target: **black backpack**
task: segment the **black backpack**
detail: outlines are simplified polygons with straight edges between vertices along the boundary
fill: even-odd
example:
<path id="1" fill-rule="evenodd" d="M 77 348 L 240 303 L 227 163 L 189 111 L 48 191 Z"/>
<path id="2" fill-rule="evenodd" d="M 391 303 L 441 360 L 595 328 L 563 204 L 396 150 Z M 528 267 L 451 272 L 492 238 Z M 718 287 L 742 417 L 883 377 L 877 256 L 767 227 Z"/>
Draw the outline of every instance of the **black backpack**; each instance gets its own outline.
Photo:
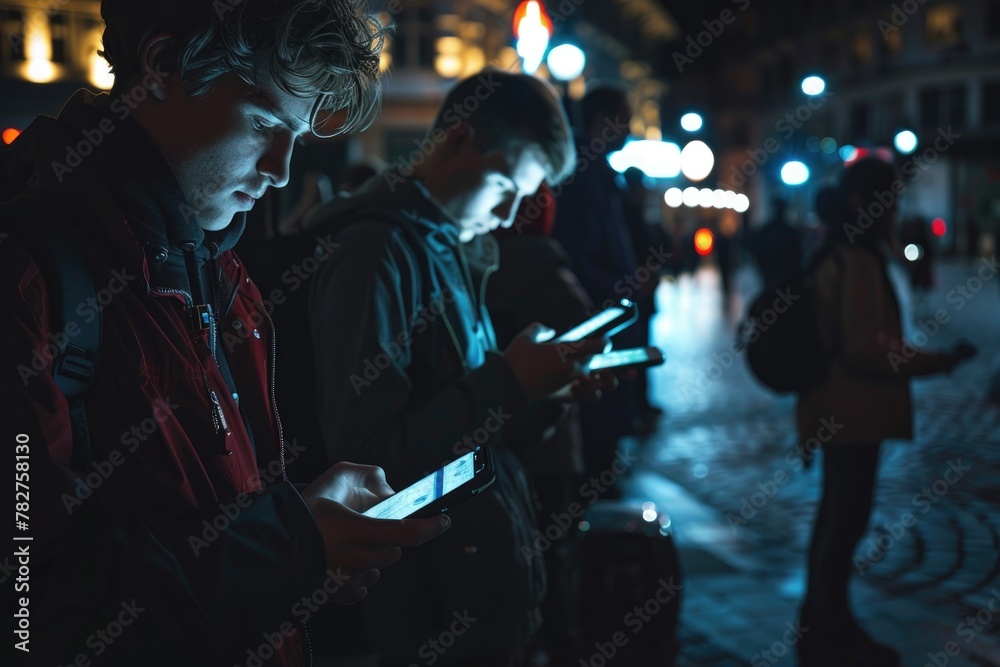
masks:
<path id="1" fill-rule="evenodd" d="M 67 218 L 72 207 L 59 201 L 54 194 L 30 188 L 25 181 L 26 174 L 18 173 L 15 164 L 16 139 L 14 144 L 0 148 L 0 233 L 13 237 L 26 246 L 45 280 L 50 304 L 50 324 L 57 350 L 52 359 L 51 371 L 58 388 L 67 397 L 72 424 L 74 446 L 71 464 L 74 469 L 84 470 L 90 462 L 90 440 L 83 395 L 92 385 L 99 367 L 102 336 L 102 318 L 100 314 L 88 322 L 76 315 L 75 306 L 98 298 L 97 289 L 94 277 L 78 248 L 74 245 L 61 221 Z M 73 336 L 66 335 L 70 323 L 75 324 Z"/>
<path id="2" fill-rule="evenodd" d="M 747 319 L 740 324 L 737 335 L 738 345 L 746 349 L 746 358 L 752 373 L 764 385 L 779 393 L 801 392 L 819 384 L 824 380 L 837 351 L 824 345 L 817 315 L 817 300 L 815 290 L 815 270 L 821 261 L 832 253 L 840 265 L 839 256 L 828 246 L 818 251 L 808 266 L 774 287 L 766 289 L 755 298 L 749 310 Z"/>

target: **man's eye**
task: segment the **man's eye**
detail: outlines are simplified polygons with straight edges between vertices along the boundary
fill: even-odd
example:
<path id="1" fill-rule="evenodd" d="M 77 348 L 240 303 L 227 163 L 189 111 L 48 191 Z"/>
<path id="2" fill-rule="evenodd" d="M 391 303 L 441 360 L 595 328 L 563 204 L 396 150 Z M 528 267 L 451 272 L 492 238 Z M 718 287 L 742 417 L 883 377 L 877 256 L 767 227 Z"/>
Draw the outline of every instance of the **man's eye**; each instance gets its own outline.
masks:
<path id="1" fill-rule="evenodd" d="M 269 132 L 273 131 L 274 127 L 270 125 L 264 124 L 261 120 L 257 119 L 253 119 L 253 126 L 256 131 L 261 132 Z"/>

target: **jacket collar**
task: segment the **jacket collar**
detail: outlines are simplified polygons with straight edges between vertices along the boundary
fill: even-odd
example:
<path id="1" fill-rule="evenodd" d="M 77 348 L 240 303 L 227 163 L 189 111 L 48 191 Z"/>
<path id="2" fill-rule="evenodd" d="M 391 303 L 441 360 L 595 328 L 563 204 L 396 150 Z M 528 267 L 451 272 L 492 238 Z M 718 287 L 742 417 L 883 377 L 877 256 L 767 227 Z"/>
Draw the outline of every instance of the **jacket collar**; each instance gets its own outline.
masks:
<path id="1" fill-rule="evenodd" d="M 239 214 L 227 228 L 219 232 L 205 232 L 198 223 L 197 210 L 185 198 L 175 175 L 161 152 L 143 128 L 131 118 L 111 109 L 111 97 L 105 93 L 98 94 L 82 89 L 69 99 L 55 120 L 41 115 L 33 123 L 19 169 L 30 176 L 27 184 L 81 204 L 100 221 L 81 220 L 90 234 L 119 238 L 112 227 L 124 217 L 126 230 L 132 238 L 118 250 L 133 257 L 137 241 L 143 253 L 134 259 L 143 263 L 150 286 L 174 288 L 191 293 L 183 248 L 189 248 L 197 266 L 233 248 L 245 228 L 245 214 Z"/>

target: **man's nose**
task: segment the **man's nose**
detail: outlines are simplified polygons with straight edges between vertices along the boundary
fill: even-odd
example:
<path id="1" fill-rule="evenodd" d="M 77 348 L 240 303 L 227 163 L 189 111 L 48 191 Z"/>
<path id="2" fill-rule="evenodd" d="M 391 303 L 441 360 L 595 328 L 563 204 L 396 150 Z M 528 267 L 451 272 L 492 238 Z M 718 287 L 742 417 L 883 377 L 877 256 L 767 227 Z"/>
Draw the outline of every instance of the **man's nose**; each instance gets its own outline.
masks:
<path id="1" fill-rule="evenodd" d="M 289 182 L 290 172 L 290 162 L 294 144 L 290 134 L 282 131 L 271 143 L 268 150 L 258 163 L 258 171 L 271 181 L 270 185 L 275 188 L 282 188 Z"/>

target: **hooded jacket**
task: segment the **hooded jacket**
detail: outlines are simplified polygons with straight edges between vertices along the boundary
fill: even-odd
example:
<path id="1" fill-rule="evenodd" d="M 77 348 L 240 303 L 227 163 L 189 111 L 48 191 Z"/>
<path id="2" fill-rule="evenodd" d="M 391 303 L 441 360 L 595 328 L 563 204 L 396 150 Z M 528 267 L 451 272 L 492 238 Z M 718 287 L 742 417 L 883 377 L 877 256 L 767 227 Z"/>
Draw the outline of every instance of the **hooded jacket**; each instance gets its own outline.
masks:
<path id="1" fill-rule="evenodd" d="M 511 652 L 538 626 L 538 605 L 545 590 L 542 557 L 531 549 L 537 538 L 533 494 L 516 452 L 537 442 L 514 435 L 513 429 L 528 419 L 529 404 L 511 368 L 497 350 L 494 332 L 484 301 L 486 282 L 498 263 L 494 239 L 479 236 L 480 251 L 471 259 L 459 238 L 459 228 L 415 180 L 388 171 L 349 198 L 340 199 L 320 210 L 313 219 L 318 237 L 330 231 L 339 245 L 321 268 L 311 288 L 310 310 L 317 371 L 319 417 L 330 459 L 356 460 L 381 465 L 394 488 L 403 487 L 479 444 L 492 447 L 497 474 L 496 482 L 483 494 L 449 510 L 453 523 L 448 533 L 417 550 L 387 572 L 363 603 L 369 635 L 382 656 L 413 661 L 430 638 L 453 626 L 456 614 L 475 618 L 443 658 L 449 662 L 482 659 Z"/>
<path id="2" fill-rule="evenodd" d="M 166 665 L 305 664 L 296 604 L 323 584 L 325 548 L 308 506 L 286 478 L 284 467 L 296 454 L 284 448 L 272 393 L 274 338 L 260 295 L 231 249 L 243 228 L 243 215 L 220 233 L 204 233 L 164 157 L 137 122 L 112 110 L 109 97 L 82 91 L 71 98 L 57 119 L 40 116 L 12 145 L 8 174 L 29 190 L 0 208 L 0 223 L 53 224 L 74 243 L 94 276 L 98 302 L 78 305 L 81 324 L 99 316 L 103 327 L 101 361 L 92 387 L 84 394 L 90 440 L 90 457 L 73 469 L 75 441 L 66 398 L 56 387 L 48 363 L 50 342 L 73 331 L 69 322 L 54 332 L 52 295 L 35 259 L 15 234 L 0 244 L 4 322 L 2 385 L 5 429 L 27 443 L 31 493 L 30 588 L 14 592 L 31 600 L 30 664 L 76 664 L 82 654 L 93 664 Z"/>

